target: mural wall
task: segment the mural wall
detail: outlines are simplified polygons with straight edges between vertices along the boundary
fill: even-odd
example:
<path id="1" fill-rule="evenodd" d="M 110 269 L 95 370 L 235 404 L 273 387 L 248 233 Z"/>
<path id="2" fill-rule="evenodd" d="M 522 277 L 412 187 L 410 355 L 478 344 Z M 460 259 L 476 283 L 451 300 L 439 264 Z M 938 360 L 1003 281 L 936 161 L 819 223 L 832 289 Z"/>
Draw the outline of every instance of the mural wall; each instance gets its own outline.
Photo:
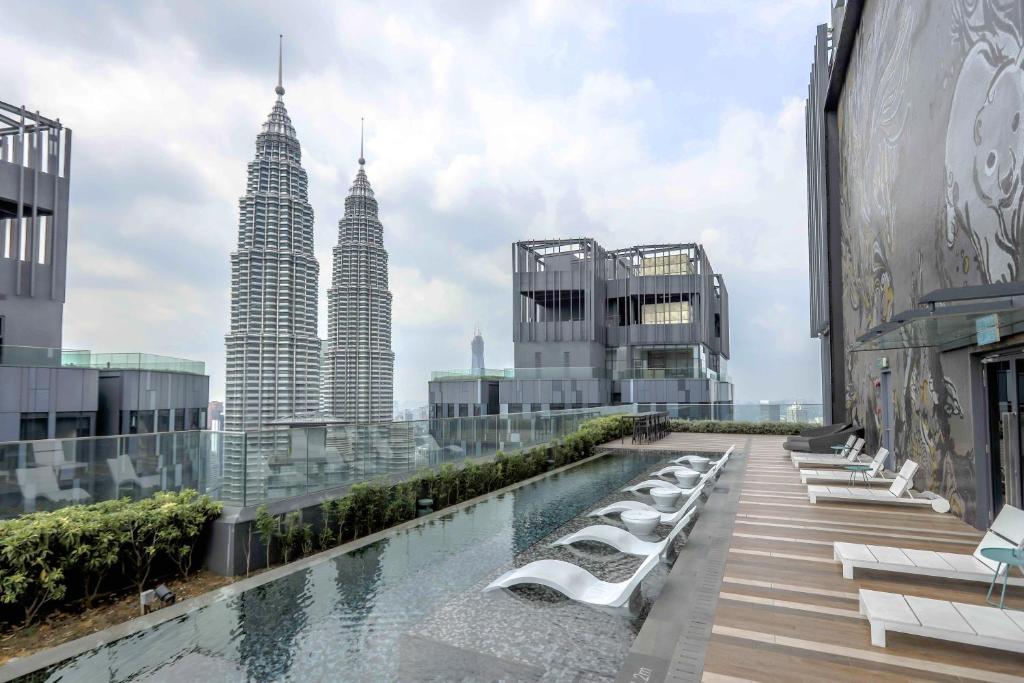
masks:
<path id="1" fill-rule="evenodd" d="M 1024 258 L 1024 185 L 1022 181 L 1024 153 L 1024 0 L 866 0 L 838 112 L 842 169 L 841 204 L 845 342 L 848 349 L 863 332 L 914 305 L 919 296 L 934 289 L 1019 280 Z M 846 400 L 849 418 L 865 425 L 872 449 L 880 441 L 881 405 L 878 358 L 885 354 L 890 362 L 895 411 L 895 453 L 899 461 L 917 459 L 924 477 L 916 483 L 950 497 L 954 511 L 972 522 L 975 514 L 973 432 L 968 412 L 969 368 L 966 352 L 941 354 L 928 347 L 898 351 L 847 354 Z"/>

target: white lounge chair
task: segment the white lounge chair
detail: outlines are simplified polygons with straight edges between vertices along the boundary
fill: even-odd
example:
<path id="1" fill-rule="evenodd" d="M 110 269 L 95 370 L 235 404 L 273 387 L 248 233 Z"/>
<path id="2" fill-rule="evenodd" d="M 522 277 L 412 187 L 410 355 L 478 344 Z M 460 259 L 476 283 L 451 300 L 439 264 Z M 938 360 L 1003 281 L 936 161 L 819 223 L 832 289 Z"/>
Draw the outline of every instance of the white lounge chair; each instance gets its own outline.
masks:
<path id="1" fill-rule="evenodd" d="M 686 465 L 671 465 L 665 467 L 658 471 L 650 473 L 649 476 L 664 477 L 674 477 L 676 472 L 690 473 L 698 475 L 706 474 L 708 472 L 700 472 Z"/>
<path id="2" fill-rule="evenodd" d="M 971 555 L 839 542 L 834 543 L 834 559 L 842 564 L 843 578 L 854 579 L 854 569 L 862 569 L 985 583 L 991 582 L 999 564 L 984 557 L 980 549 L 992 547 L 1015 548 L 1024 546 L 1024 511 L 1005 504 L 988 531 Z M 1024 578 L 1008 576 L 1006 581 L 1012 585 L 1024 585 Z M 1000 578 L 1007 570 L 1007 565 L 1001 565 Z"/>
<path id="3" fill-rule="evenodd" d="M 115 458 L 110 458 L 106 459 L 110 471 L 115 483 L 115 488 L 119 490 L 122 484 L 129 483 L 136 485 L 141 489 L 148 489 L 160 486 L 161 482 L 161 475 L 157 474 L 140 476 L 137 474 L 133 463 L 129 456 L 125 455 L 121 455 Z"/>
<path id="4" fill-rule="evenodd" d="M 630 578 L 621 582 L 608 582 L 600 580 L 584 569 L 565 561 L 550 559 L 534 561 L 520 568 L 507 572 L 483 589 L 486 592 L 521 584 L 534 584 L 546 586 L 562 593 L 571 599 L 593 607 L 614 608 L 630 607 L 631 611 L 635 610 L 634 595 L 639 596 L 638 589 L 642 581 L 659 563 L 659 553 L 653 553 L 646 558 Z"/>
<path id="5" fill-rule="evenodd" d="M 698 472 L 684 465 L 673 465 L 667 466 L 656 472 L 652 472 L 650 476 L 665 477 L 674 477 L 677 472 L 691 472 L 695 474 L 702 474 L 702 478 L 706 478 L 710 476 L 716 476 L 727 463 L 732 453 L 733 446 L 722 457 L 712 463 L 708 470 L 703 473 Z"/>
<path id="6" fill-rule="evenodd" d="M 845 502 L 885 504 L 921 507 L 929 506 L 937 513 L 947 513 L 951 507 L 949 501 L 931 492 L 923 492 L 915 494 L 911 492 L 912 479 L 918 467 L 916 463 L 908 460 L 903 466 L 888 490 L 873 489 L 865 487 L 839 487 L 812 485 L 807 486 L 809 501 L 815 505 L 819 500 Z"/>
<path id="7" fill-rule="evenodd" d="M 41 497 L 55 503 L 61 503 L 70 502 L 75 503 L 88 501 L 91 497 L 87 491 L 77 487 L 61 490 L 54 471 L 51 466 L 28 468 L 16 468 L 16 475 L 21 493 L 26 502 L 33 501 L 37 498 Z"/>
<path id="8" fill-rule="evenodd" d="M 815 468 L 840 467 L 850 464 L 855 464 L 861 461 L 861 453 L 865 443 L 863 438 L 857 438 L 852 448 L 844 450 L 837 454 L 802 454 L 792 453 L 791 458 L 794 467 L 799 468 Z"/>
<path id="9" fill-rule="evenodd" d="M 645 556 L 656 554 L 666 563 L 670 562 L 674 541 L 695 516 L 696 510 L 690 509 L 663 540 L 655 542 L 642 540 L 625 529 L 609 525 L 592 525 L 554 541 L 551 546 L 571 545 L 576 542 L 589 541 L 604 543 L 624 553 Z"/>
<path id="10" fill-rule="evenodd" d="M 880 448 L 870 463 L 868 470 L 862 473 L 846 471 L 839 469 L 800 469 L 801 482 L 805 484 L 821 484 L 844 483 L 857 484 L 862 483 L 891 485 L 896 475 L 886 478 L 883 470 L 885 461 L 889 454 L 888 449 Z"/>
<path id="11" fill-rule="evenodd" d="M 886 632 L 890 631 L 966 644 L 1015 652 L 1024 653 L 1024 612 L 899 594 L 861 589 L 859 593 L 860 611 L 869 621 L 872 645 L 886 648 Z"/>
<path id="12" fill-rule="evenodd" d="M 690 491 L 687 498 L 678 510 L 674 512 L 662 512 L 653 506 L 639 501 L 619 501 L 595 510 L 589 513 L 591 517 L 616 515 L 627 510 L 646 510 L 656 512 L 661 515 L 661 524 L 675 525 L 694 507 L 699 500 L 703 487 L 699 487 Z"/>
<path id="13" fill-rule="evenodd" d="M 733 444 L 723 455 L 716 459 L 703 456 L 691 455 L 684 456 L 670 460 L 671 463 L 678 464 L 690 463 L 696 461 L 711 461 L 716 462 L 724 458 L 728 458 L 736 447 Z"/>

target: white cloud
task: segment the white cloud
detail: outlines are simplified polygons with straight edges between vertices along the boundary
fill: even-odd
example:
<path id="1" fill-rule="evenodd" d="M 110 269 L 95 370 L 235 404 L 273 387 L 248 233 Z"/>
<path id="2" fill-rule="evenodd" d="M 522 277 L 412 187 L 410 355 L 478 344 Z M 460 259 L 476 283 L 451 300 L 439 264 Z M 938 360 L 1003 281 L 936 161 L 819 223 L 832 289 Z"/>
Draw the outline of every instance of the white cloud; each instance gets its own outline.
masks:
<path id="1" fill-rule="evenodd" d="M 391 261 L 398 399 L 425 399 L 429 370 L 466 365 L 473 324 L 483 327 L 489 365 L 511 364 L 510 244 L 513 240 L 591 234 L 612 248 L 641 242 L 702 241 L 732 296 L 733 372 L 741 398 L 758 398 L 792 366 L 817 368 L 816 345 L 805 336 L 806 272 L 802 102 L 783 92 L 769 109 L 741 103 L 705 113 L 714 134 L 674 155 L 662 152 L 668 141 L 650 139 L 646 115 L 674 96 L 643 70 L 622 61 L 625 4 L 526 0 L 521 3 L 346 4 L 316 6 L 315 22 L 267 3 L 242 12 L 210 6 L 206 15 L 140 8 L 138 17 L 102 15 L 63 43 L 45 44 L 29 22 L 6 36 L 9 73 L 18 74 L 17 97 L 66 122 L 75 131 L 67 339 L 96 349 L 163 351 L 207 361 L 213 397 L 223 395 L 223 334 L 228 326 L 228 256 L 237 235 L 237 204 L 256 135 L 272 104 L 277 23 L 286 37 L 286 102 L 300 137 L 316 217 L 317 251 L 321 269 L 321 329 L 326 329 L 326 290 L 345 192 L 355 173 L 360 117 L 366 116 L 366 169 L 377 194 Z M 778 20 L 769 2 L 747 16 L 735 4 L 720 8 L 729 31 L 763 30 Z M 806 377 L 794 390 L 779 387 L 771 397 L 806 392 Z M 807 8 L 795 0 L 782 9 L 790 19 Z M 762 367 L 778 366 L 780 377 L 762 380 Z M 260 55 L 258 65 L 236 57 L 239 53 Z M 714 93 L 699 93 L 701 101 L 715 101 Z"/>

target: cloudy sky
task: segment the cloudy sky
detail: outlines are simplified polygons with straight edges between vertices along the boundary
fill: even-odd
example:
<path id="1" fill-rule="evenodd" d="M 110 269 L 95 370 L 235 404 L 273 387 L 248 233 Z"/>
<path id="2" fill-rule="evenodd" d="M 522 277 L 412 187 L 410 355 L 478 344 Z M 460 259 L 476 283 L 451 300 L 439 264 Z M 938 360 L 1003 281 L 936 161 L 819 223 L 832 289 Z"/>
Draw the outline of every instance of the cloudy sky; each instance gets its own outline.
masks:
<path id="1" fill-rule="evenodd" d="M 235 247 L 238 201 L 259 129 L 275 99 L 277 33 L 285 34 L 285 100 L 300 139 L 316 218 L 317 255 L 321 265 L 320 334 L 326 329 L 326 288 L 345 194 L 357 168 L 360 117 L 365 115 L 367 171 L 380 203 L 394 294 L 395 399 L 425 404 L 429 370 L 468 367 L 473 325 L 482 327 L 488 367 L 512 366 L 510 244 L 518 239 L 593 236 L 610 249 L 641 243 L 701 241 L 731 293 L 731 370 L 738 400 L 820 396 L 817 342 L 808 337 L 803 110 L 815 25 L 827 21 L 828 0 L 653 0 L 649 2 L 446 0 L 434 2 L 17 2 L 5 4 L 4 99 L 59 118 L 74 131 L 68 297 L 64 346 L 110 351 L 138 350 L 204 360 L 211 376 L 211 398 L 224 397 L 224 341 L 229 311 L 229 252 Z"/>

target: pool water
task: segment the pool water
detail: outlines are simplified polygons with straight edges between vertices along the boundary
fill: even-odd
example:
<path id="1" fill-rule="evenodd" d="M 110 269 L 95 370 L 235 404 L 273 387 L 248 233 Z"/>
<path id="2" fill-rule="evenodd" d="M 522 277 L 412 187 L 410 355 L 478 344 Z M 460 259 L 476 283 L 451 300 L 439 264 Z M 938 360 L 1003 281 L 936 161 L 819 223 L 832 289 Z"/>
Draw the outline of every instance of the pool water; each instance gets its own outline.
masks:
<path id="1" fill-rule="evenodd" d="M 602 612 L 574 603 L 545 588 L 481 593 L 481 589 L 506 570 L 540 557 L 572 560 L 606 580 L 623 580 L 639 565 L 641 559 L 600 548 L 550 548 L 549 542 L 596 520 L 578 517 L 599 503 L 624 497 L 614 492 L 658 463 L 650 454 L 608 455 L 472 506 L 199 609 L 147 631 L 97 649 L 55 667 L 35 680 L 185 681 L 428 680 L 601 680 L 615 677 L 644 618 Z M 667 570 L 659 566 L 642 587 L 648 600 L 659 589 Z"/>

